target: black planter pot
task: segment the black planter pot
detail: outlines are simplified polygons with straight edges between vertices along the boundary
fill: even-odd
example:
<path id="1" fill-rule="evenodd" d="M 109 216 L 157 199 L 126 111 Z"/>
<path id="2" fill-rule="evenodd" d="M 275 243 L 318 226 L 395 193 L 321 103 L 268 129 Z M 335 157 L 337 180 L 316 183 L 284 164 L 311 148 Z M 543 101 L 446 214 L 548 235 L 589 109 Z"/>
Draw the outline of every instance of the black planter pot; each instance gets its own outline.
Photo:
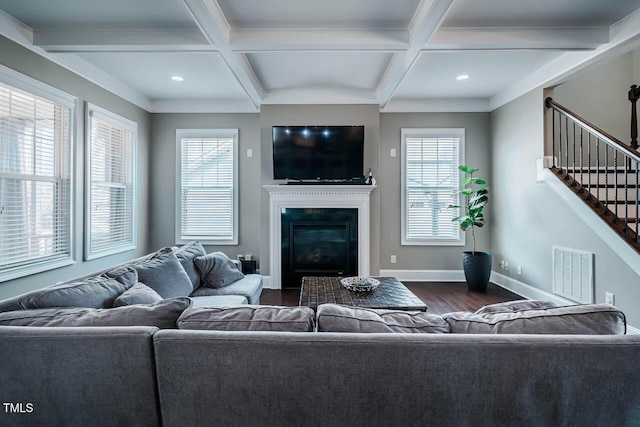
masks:
<path id="1" fill-rule="evenodd" d="M 463 268 L 469 291 L 485 292 L 489 281 L 491 270 L 491 254 L 486 252 L 477 252 L 473 253 L 469 251 L 465 251 L 463 254 Z"/>

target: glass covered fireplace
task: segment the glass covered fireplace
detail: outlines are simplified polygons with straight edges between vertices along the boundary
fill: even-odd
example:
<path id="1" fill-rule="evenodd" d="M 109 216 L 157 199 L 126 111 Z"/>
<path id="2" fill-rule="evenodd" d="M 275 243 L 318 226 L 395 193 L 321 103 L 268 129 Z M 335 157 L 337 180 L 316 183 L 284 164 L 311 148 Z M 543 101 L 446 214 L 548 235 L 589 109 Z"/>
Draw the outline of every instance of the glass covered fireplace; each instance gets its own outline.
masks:
<path id="1" fill-rule="evenodd" d="M 300 287 L 302 276 L 354 276 L 358 274 L 358 209 L 328 208 L 286 208 L 281 211 L 281 273 L 282 287 Z"/>

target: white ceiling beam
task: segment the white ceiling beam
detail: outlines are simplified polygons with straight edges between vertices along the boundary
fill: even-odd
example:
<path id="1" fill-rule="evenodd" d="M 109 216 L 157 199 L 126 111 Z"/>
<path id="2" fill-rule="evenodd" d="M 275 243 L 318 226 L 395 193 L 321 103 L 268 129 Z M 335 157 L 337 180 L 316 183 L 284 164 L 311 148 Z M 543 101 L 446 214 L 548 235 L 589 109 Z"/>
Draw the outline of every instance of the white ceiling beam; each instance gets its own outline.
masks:
<path id="1" fill-rule="evenodd" d="M 601 45 L 609 42 L 609 27 L 554 28 L 470 28 L 440 27 L 422 48 L 429 50 L 496 50 L 519 49 L 546 49 L 569 50 L 587 50 L 594 49 Z"/>
<path id="2" fill-rule="evenodd" d="M 34 30 L 34 45 L 38 46 L 49 52 L 76 52 L 143 51 L 164 51 L 215 50 L 215 48 L 198 29 L 100 29 L 78 30 L 73 29 L 41 30 Z"/>
<path id="3" fill-rule="evenodd" d="M 256 108 L 260 108 L 260 104 L 264 91 L 249 64 L 244 54 L 234 52 L 229 45 L 230 27 L 219 5 L 216 0 L 182 0 L 190 12 L 194 20 L 202 32 L 213 45 L 217 47 L 221 56 L 242 87 L 245 92 Z"/>
<path id="4" fill-rule="evenodd" d="M 441 24 L 446 14 L 454 0 L 422 0 L 419 5 L 411 23 L 409 27 L 410 43 L 406 51 L 395 53 L 378 87 L 377 92 L 381 107 L 384 108 L 387 103 L 391 98 L 406 74 L 419 56 L 421 50 Z"/>
<path id="5" fill-rule="evenodd" d="M 389 52 L 406 50 L 409 45 L 409 30 L 388 29 L 241 29 L 230 31 L 230 46 L 234 51 L 246 53 L 284 51 L 378 51 Z"/>
<path id="6" fill-rule="evenodd" d="M 392 98 L 381 111 L 382 113 L 397 112 L 407 113 L 408 112 L 486 112 L 490 111 L 489 99 L 485 98 Z"/>

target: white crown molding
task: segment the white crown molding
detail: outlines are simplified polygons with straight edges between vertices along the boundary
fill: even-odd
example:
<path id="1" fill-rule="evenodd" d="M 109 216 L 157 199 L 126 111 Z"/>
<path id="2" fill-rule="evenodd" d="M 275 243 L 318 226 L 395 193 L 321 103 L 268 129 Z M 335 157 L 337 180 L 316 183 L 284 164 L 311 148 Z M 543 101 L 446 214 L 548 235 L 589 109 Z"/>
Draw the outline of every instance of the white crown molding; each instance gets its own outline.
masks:
<path id="1" fill-rule="evenodd" d="M 34 30 L 34 45 L 38 46 L 49 52 L 98 52 L 121 51 L 189 51 L 216 50 L 198 29 L 117 29 L 94 29 L 86 30 L 72 29 Z"/>
<path id="2" fill-rule="evenodd" d="M 152 102 L 144 95 L 117 79 L 85 61 L 76 55 L 70 54 L 50 54 L 41 48 L 33 45 L 33 30 L 0 10 L 0 34 L 27 49 L 105 89 L 143 109 L 149 111 Z"/>
<path id="3" fill-rule="evenodd" d="M 246 53 L 254 52 L 297 51 L 321 50 L 328 51 L 379 51 L 388 52 L 405 50 L 409 44 L 408 30 L 388 29 L 239 29 L 231 31 L 230 45 L 234 51 Z"/>
<path id="4" fill-rule="evenodd" d="M 591 51 L 567 52 L 555 60 L 536 70 L 523 79 L 504 89 L 492 97 L 490 101 L 491 111 L 496 109 L 534 89 L 543 86 L 549 87 L 562 83 L 571 75 L 603 60 L 624 54 L 640 46 L 640 8 L 610 27 L 610 41 Z"/>
<path id="5" fill-rule="evenodd" d="M 256 113 L 260 111 L 247 97 L 240 99 L 210 99 L 200 100 L 186 99 L 164 100 L 158 100 L 152 101 L 149 112 L 154 113 Z"/>
<path id="6" fill-rule="evenodd" d="M 594 49 L 609 42 L 609 27 L 550 28 L 518 28 L 500 27 L 496 28 L 450 27 L 440 27 L 424 46 L 424 50 L 470 50 L 541 49 L 576 50 Z"/>
<path id="7" fill-rule="evenodd" d="M 546 184 L 559 195 L 590 229 L 608 245 L 636 274 L 640 275 L 640 255 L 620 237 L 592 210 L 578 197 L 554 174 L 549 169 L 545 169 L 544 177 Z"/>
<path id="8" fill-rule="evenodd" d="M 381 112 L 386 113 L 437 112 L 486 112 L 490 111 L 489 99 L 481 98 L 421 98 L 412 99 L 394 98 L 389 101 L 385 107 L 380 109 Z"/>
<path id="9" fill-rule="evenodd" d="M 262 100 L 262 105 L 301 104 L 378 104 L 379 102 L 375 92 L 371 90 L 337 89 L 333 88 L 319 89 L 296 89 L 274 90 L 265 91 Z"/>

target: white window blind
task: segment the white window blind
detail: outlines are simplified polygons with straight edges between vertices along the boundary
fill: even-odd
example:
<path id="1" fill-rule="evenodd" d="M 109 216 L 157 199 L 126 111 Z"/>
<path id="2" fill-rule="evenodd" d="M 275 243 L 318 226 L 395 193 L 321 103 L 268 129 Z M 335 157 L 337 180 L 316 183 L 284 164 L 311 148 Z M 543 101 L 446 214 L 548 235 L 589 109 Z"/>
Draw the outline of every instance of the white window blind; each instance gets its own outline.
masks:
<path id="1" fill-rule="evenodd" d="M 215 244 L 237 244 L 237 130 L 202 130 L 196 131 L 178 130 L 179 159 L 178 164 L 178 186 L 179 190 L 177 208 L 177 243 L 183 243 L 192 240 L 199 240 L 204 243 Z"/>
<path id="2" fill-rule="evenodd" d="M 463 245 L 464 234 L 460 232 L 458 223 L 451 220 L 459 215 L 459 209 L 449 209 L 448 205 L 459 205 L 460 175 L 458 168 L 461 163 L 464 135 L 464 129 L 402 129 L 403 160 L 402 217 L 402 245 Z"/>
<path id="3" fill-rule="evenodd" d="M 0 82 L 0 280 L 6 280 L 71 263 L 71 190 L 71 104 L 52 100 L 7 84 Z M 14 77 L 17 82 L 27 77 Z M 0 72 L 0 81 L 4 77 Z"/>
<path id="4" fill-rule="evenodd" d="M 93 105 L 88 104 L 89 131 L 87 156 L 89 187 L 87 202 L 87 218 L 88 230 L 86 234 L 85 258 L 90 259 L 135 248 L 134 205 L 134 152 L 137 128 L 135 123 Z"/>

